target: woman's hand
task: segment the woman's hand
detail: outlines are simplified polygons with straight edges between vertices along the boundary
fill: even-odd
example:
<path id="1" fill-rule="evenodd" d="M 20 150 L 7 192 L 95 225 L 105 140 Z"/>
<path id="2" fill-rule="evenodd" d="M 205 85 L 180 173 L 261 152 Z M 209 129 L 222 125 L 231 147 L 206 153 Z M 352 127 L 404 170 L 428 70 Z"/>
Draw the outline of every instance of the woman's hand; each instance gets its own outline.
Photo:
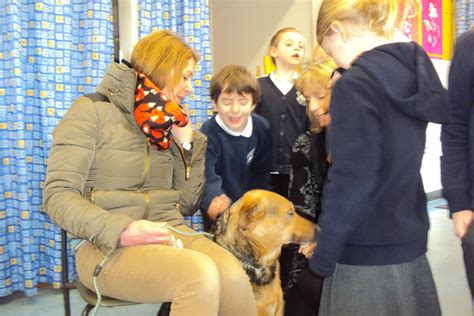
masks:
<path id="1" fill-rule="evenodd" d="M 454 229 L 454 231 L 458 238 L 462 239 L 466 233 L 473 220 L 473 212 L 470 210 L 465 210 L 457 212 L 456 212 L 452 214 L 453 223 Z"/>
<path id="2" fill-rule="evenodd" d="M 316 247 L 316 242 L 311 242 L 313 243 L 304 244 L 300 245 L 298 252 L 299 253 L 303 254 L 307 259 L 310 259 L 312 257 L 314 250 Z"/>
<path id="3" fill-rule="evenodd" d="M 192 124 L 190 118 L 187 123 L 184 127 L 180 127 L 176 125 L 172 125 L 171 132 L 176 142 L 180 144 L 183 144 L 183 142 L 192 142 L 193 140 L 194 133 Z"/>
<path id="4" fill-rule="evenodd" d="M 209 217 L 212 221 L 216 221 L 219 216 L 220 215 L 227 209 L 229 208 L 231 204 L 231 200 L 230 199 L 227 195 L 223 194 L 222 193 L 221 195 L 214 197 L 210 204 L 207 212 Z"/>
<path id="5" fill-rule="evenodd" d="M 121 233 L 120 238 L 120 246 L 130 246 L 152 244 L 173 245 L 174 241 L 174 237 L 167 228 L 164 227 L 168 224 L 165 222 L 153 222 L 146 220 L 139 220 L 130 223 L 125 230 Z"/>

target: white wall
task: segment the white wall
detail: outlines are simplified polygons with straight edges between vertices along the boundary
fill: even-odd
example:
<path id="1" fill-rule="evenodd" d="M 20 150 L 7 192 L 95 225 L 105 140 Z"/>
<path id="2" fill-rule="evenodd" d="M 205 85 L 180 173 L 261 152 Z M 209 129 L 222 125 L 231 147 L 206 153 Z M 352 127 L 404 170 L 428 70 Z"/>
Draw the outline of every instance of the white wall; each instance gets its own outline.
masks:
<path id="1" fill-rule="evenodd" d="M 124 58 L 130 60 L 131 53 L 135 44 L 138 40 L 138 14 L 137 10 L 138 6 L 137 1 L 139 0 L 118 0 L 119 20 L 120 49 L 120 59 Z"/>
<path id="2" fill-rule="evenodd" d="M 306 48 L 306 59 L 310 60 L 313 43 L 314 32 L 313 19 L 313 0 L 210 0 L 212 43 L 213 48 L 212 52 L 214 72 L 228 64 L 239 64 L 248 68 L 252 73 L 256 73 L 257 66 L 261 67 L 263 73 L 263 57 L 266 53 L 272 35 L 281 28 L 291 26 L 298 28 L 302 33 L 307 42 Z"/>
<path id="3" fill-rule="evenodd" d="M 442 153 L 441 148 L 440 137 L 441 125 L 429 123 L 426 135 L 426 141 L 425 154 L 422 163 L 421 172 L 426 193 L 427 192 L 433 192 L 442 189 L 440 177 L 440 157 Z M 446 89 L 447 88 L 447 84 L 450 62 L 445 60 L 433 59 L 433 63 L 437 71 L 441 81 Z"/>

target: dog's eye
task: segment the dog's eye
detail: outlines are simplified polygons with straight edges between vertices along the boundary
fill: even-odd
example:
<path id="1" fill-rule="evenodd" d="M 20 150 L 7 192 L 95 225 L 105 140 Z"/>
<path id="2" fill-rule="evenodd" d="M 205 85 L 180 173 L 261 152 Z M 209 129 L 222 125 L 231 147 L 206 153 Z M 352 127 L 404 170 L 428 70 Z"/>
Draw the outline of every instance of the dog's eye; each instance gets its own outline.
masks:
<path id="1" fill-rule="evenodd" d="M 291 210 L 289 210 L 288 213 L 289 216 L 293 216 L 294 214 L 295 213 Z"/>

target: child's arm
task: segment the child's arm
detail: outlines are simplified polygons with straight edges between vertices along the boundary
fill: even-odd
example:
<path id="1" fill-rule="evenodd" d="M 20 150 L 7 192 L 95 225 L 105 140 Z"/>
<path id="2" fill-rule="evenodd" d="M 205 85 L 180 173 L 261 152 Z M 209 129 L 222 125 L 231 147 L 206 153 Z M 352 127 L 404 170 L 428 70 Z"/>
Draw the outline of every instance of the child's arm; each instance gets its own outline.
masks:
<path id="1" fill-rule="evenodd" d="M 470 43 L 466 41 L 470 37 L 462 36 L 457 42 L 449 73 L 448 93 L 451 101 L 449 123 L 442 125 L 441 136 L 442 150 L 443 154 L 441 158 L 441 180 L 443 188 L 443 195 L 448 202 L 451 216 L 458 212 L 471 210 L 471 187 L 472 179 L 470 179 L 471 171 L 470 153 L 472 144 L 471 133 L 470 131 L 472 114 L 474 78 L 474 66 L 472 49 Z"/>
<path id="2" fill-rule="evenodd" d="M 201 129 L 202 132 L 207 135 L 208 139 L 208 145 L 206 150 L 205 173 L 206 180 L 205 182 L 203 198 L 201 203 L 201 207 L 204 211 L 208 212 L 211 207 L 211 204 L 215 198 L 221 195 L 226 195 L 222 187 L 222 177 L 217 173 L 216 169 L 218 165 L 218 160 L 220 153 L 220 147 L 214 136 L 207 129 L 205 125 Z M 215 202 L 213 208 L 217 207 Z"/>

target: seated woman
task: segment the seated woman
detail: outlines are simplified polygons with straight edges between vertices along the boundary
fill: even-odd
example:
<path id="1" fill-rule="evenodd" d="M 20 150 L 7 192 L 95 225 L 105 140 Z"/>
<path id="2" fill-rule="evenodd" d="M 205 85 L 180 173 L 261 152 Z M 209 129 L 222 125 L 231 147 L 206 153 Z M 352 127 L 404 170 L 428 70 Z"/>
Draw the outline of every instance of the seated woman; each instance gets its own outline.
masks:
<path id="1" fill-rule="evenodd" d="M 203 190 L 206 137 L 199 132 L 192 130 L 191 122 L 179 103 L 192 91 L 191 80 L 199 57 L 188 45 L 169 31 L 158 31 L 145 37 L 139 41 L 133 51 L 130 63 L 112 63 L 97 89 L 102 99 L 92 96 L 80 97 L 75 101 L 54 132 L 44 190 L 44 208 L 54 222 L 69 232 L 85 240 L 76 252 L 77 271 L 81 282 L 91 289 L 113 298 L 142 303 L 172 302 L 171 315 L 255 315 L 255 299 L 247 276 L 236 259 L 224 249 L 183 225 L 183 215 L 189 215 L 195 212 Z M 98 265 L 103 266 L 96 279 L 98 287 L 94 289 L 93 274 Z"/>
<path id="2" fill-rule="evenodd" d="M 308 66 L 299 76 L 295 85 L 299 95 L 298 99 L 306 108 L 307 115 L 310 122 L 310 130 L 300 135 L 293 146 L 290 161 L 291 165 L 289 199 L 294 203 L 296 211 L 301 215 L 316 223 L 321 209 L 322 191 L 329 163 L 326 151 L 325 129 L 330 123 L 329 109 L 330 91 L 327 87 L 336 66 L 331 58 L 325 57 Z M 285 289 L 285 315 L 317 315 L 319 305 L 318 300 L 320 289 L 317 282 L 310 282 L 311 275 L 306 273 L 299 275 L 303 268 L 307 267 L 307 260 L 298 246 L 292 245 L 293 252 L 287 287 Z M 298 281 L 305 278 L 304 282 Z M 304 297 L 309 297 L 305 302 Z"/>

